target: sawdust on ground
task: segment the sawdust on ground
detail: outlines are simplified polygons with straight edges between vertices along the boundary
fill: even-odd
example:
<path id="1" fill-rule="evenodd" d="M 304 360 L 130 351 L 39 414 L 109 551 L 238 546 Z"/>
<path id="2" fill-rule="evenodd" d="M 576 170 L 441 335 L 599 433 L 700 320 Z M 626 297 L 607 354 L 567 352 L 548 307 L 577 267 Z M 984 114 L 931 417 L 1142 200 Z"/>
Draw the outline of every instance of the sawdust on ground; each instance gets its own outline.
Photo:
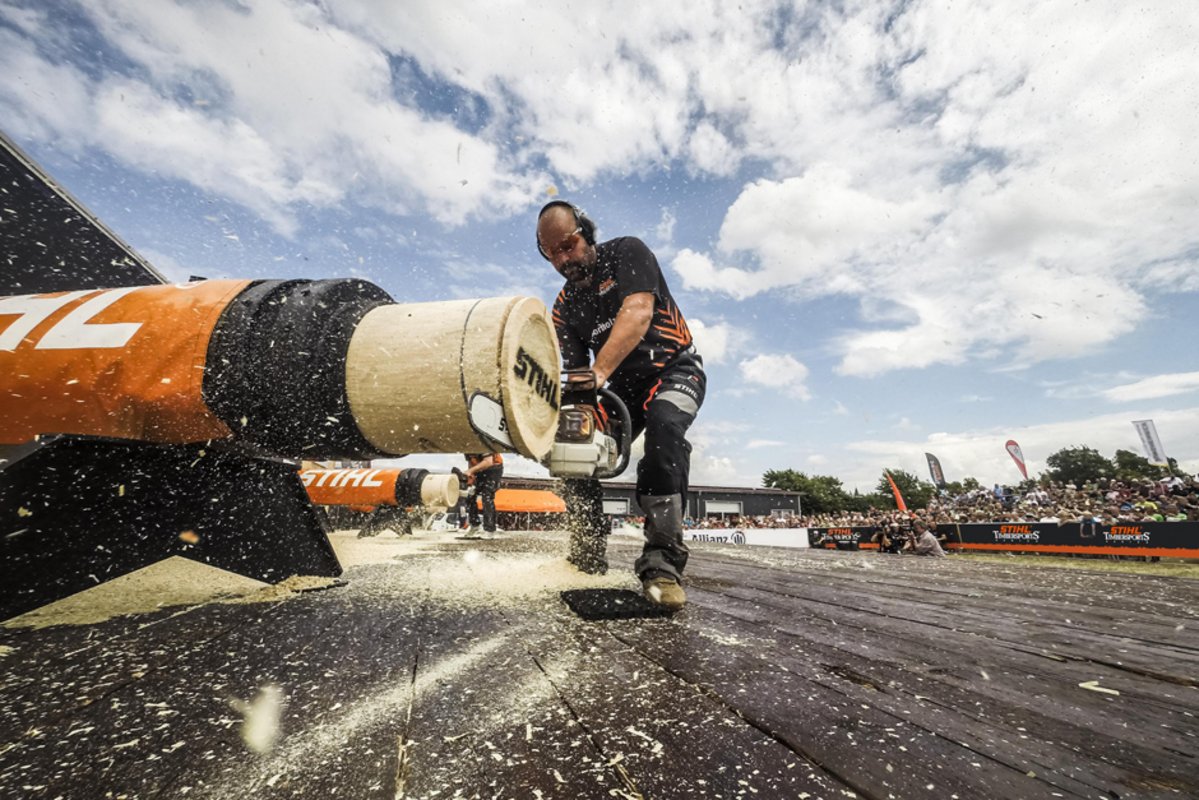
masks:
<path id="1" fill-rule="evenodd" d="M 398 536 L 391 532 L 361 539 L 352 531 L 337 531 L 328 537 L 349 580 L 354 569 L 376 564 L 396 564 L 404 586 L 422 589 L 445 603 L 459 604 L 464 600 L 480 604 L 514 601 L 567 589 L 628 584 L 630 575 L 587 576 L 578 572 L 563 559 L 559 538 L 533 537 L 534 552 L 504 550 L 506 544 L 530 545 L 524 533 L 503 533 L 499 541 L 468 542 L 457 539 L 457 532 L 432 533 Z M 91 625 L 121 616 L 153 613 L 168 608 L 194 608 L 211 602 L 238 603 L 277 602 L 298 594 L 335 585 L 340 579 L 316 576 L 294 576 L 273 585 L 180 557 L 172 557 L 3 622 L 7 628 L 41 628 L 56 625 Z"/>

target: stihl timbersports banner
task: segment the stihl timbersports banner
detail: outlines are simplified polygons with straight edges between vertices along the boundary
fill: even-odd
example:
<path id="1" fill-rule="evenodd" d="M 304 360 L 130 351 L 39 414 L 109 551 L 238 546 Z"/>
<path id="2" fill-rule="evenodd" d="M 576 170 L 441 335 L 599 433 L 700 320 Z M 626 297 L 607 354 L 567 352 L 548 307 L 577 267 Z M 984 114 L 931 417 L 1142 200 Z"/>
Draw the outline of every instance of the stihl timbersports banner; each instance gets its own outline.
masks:
<path id="1" fill-rule="evenodd" d="M 1104 525 L 1096 523 L 1014 523 L 1002 522 L 937 525 L 936 533 L 947 550 L 1015 552 L 1050 554 L 1083 554 L 1199 558 L 1199 521 L 1157 522 Z M 877 527 L 807 528 L 811 547 L 843 550 L 878 549 L 879 545 L 870 541 L 878 531 Z"/>

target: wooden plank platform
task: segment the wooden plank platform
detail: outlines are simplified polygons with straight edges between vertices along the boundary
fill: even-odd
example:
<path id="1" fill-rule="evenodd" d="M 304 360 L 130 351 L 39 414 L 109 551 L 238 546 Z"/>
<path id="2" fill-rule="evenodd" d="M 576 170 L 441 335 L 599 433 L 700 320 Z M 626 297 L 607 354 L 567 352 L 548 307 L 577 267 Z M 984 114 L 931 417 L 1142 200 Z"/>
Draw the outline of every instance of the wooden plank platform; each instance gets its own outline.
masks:
<path id="1" fill-rule="evenodd" d="M 562 534 L 522 532 L 491 541 L 460 541 L 445 533 L 371 540 L 374 558 L 347 568 L 344 586 L 250 602 L 209 602 L 88 624 L 0 630 L 0 798 L 749 798 L 1174 798 L 1199 797 L 1199 580 L 998 564 L 959 556 L 942 559 L 711 545 L 693 546 L 687 610 L 671 618 L 584 620 L 564 604 L 560 592 L 576 589 L 606 597 L 637 586 L 629 571 L 638 549 L 635 539 L 612 539 L 613 574 L 600 578 L 579 575 L 564 563 Z M 257 753 L 247 744 L 264 731 L 270 746 Z"/>

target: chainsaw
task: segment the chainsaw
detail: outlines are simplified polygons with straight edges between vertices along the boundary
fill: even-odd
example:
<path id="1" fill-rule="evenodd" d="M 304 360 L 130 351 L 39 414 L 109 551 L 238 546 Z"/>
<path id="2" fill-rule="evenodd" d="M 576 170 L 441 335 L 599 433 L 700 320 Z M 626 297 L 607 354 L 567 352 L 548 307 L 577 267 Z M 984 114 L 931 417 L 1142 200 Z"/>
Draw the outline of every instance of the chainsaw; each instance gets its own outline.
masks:
<path id="1" fill-rule="evenodd" d="M 545 463 L 552 476 L 567 478 L 611 478 L 620 475 L 627 467 L 631 458 L 632 426 L 628 409 L 615 393 L 597 385 L 590 369 L 564 371 L 557 435 Z M 591 375 L 591 380 L 578 380 L 578 375 Z"/>

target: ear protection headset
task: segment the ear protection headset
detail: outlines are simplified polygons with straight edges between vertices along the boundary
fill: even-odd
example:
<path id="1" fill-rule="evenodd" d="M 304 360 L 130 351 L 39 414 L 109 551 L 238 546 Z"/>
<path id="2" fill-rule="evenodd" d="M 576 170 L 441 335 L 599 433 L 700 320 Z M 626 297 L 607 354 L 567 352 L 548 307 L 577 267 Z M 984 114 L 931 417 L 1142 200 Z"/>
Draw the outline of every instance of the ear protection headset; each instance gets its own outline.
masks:
<path id="1" fill-rule="evenodd" d="M 561 207 L 568 208 L 574 217 L 576 225 L 584 240 L 589 245 L 596 245 L 596 225 L 586 214 L 573 204 L 563 200 L 553 200 L 543 206 L 538 215 L 538 221 L 550 209 L 554 207 Z M 548 262 L 551 258 L 544 249 L 538 236 L 536 240 L 538 251 Z"/>

